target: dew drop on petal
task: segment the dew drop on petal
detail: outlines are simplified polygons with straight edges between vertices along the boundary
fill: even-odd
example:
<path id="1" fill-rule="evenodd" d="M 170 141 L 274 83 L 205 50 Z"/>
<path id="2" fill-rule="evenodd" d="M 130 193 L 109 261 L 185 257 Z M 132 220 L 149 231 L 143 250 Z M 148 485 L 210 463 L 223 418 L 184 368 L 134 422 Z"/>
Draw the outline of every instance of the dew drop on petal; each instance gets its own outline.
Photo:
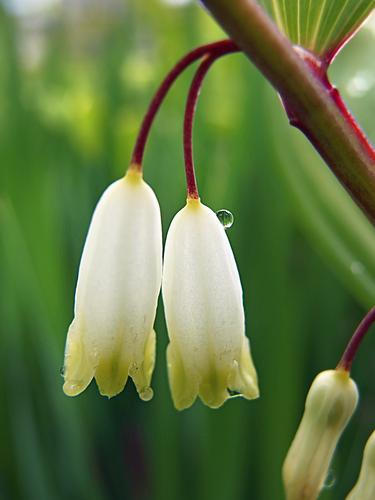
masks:
<path id="1" fill-rule="evenodd" d="M 61 376 L 64 377 L 65 375 L 65 366 L 63 365 L 60 369 L 59 371 Z"/>
<path id="2" fill-rule="evenodd" d="M 228 229 L 232 226 L 234 221 L 234 217 L 232 213 L 228 210 L 224 209 L 221 209 L 216 212 L 216 215 L 220 222 L 224 228 L 224 229 Z"/>
<path id="3" fill-rule="evenodd" d="M 145 387 L 145 388 L 141 390 L 139 394 L 140 398 L 144 401 L 150 401 L 153 397 L 153 391 L 151 387 Z"/>

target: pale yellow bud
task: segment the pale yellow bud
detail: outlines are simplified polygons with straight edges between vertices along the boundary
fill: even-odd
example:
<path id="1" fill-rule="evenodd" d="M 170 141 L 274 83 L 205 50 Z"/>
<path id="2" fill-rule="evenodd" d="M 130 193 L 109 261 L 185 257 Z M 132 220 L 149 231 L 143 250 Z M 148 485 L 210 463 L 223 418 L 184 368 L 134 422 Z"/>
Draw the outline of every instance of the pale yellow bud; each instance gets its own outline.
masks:
<path id="1" fill-rule="evenodd" d="M 321 373 L 315 378 L 307 396 L 304 414 L 283 466 L 283 478 L 287 500 L 313 500 L 317 498 L 325 482 L 330 464 L 338 441 L 356 407 L 358 399 L 358 393 L 356 385 L 347 372 L 342 370 L 329 370 Z"/>
<path id="2" fill-rule="evenodd" d="M 375 430 L 368 440 L 364 450 L 363 459 L 359 477 L 355 486 L 347 497 L 347 500 L 375 500 Z"/>

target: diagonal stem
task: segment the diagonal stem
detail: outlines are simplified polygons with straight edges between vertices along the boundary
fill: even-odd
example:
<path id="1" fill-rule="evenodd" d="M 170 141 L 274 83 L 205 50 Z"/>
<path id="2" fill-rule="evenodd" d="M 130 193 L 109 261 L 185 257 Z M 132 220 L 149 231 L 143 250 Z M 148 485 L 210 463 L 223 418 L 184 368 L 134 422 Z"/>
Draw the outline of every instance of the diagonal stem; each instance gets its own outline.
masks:
<path id="1" fill-rule="evenodd" d="M 337 369 L 341 369 L 349 372 L 358 349 L 362 342 L 364 338 L 375 321 L 375 307 L 373 307 L 366 315 L 361 322 L 355 331 L 348 344 L 345 350 L 337 367 Z"/>
<path id="2" fill-rule="evenodd" d="M 238 52 L 238 48 L 228 46 L 226 49 L 219 52 L 214 52 L 208 55 L 206 55 L 197 70 L 192 81 L 187 98 L 184 119 L 184 131 L 183 135 L 185 168 L 187 185 L 187 194 L 189 199 L 198 199 L 199 195 L 196 180 L 193 153 L 193 129 L 195 113 L 200 91 L 205 77 L 212 64 L 219 58 L 229 53 Z"/>
<path id="3" fill-rule="evenodd" d="M 261 7 L 253 0 L 203 0 L 203 2 L 232 39 L 237 43 L 277 90 L 281 96 L 288 112 L 291 123 L 303 132 L 353 198 L 375 225 L 375 151 L 359 128 L 354 119 L 349 119 L 350 115 L 345 106 L 324 78 L 313 72 L 300 56 L 286 37 L 280 32 Z"/>
<path id="4" fill-rule="evenodd" d="M 191 84 L 186 103 L 184 122 L 184 130 L 183 135 L 184 151 L 185 169 L 187 185 L 187 196 L 191 199 L 199 199 L 198 187 L 196 182 L 193 152 L 193 127 L 196 108 L 199 95 L 203 81 L 209 69 L 215 60 L 215 56 L 212 55 L 205 58 L 201 63 L 196 72 Z"/>

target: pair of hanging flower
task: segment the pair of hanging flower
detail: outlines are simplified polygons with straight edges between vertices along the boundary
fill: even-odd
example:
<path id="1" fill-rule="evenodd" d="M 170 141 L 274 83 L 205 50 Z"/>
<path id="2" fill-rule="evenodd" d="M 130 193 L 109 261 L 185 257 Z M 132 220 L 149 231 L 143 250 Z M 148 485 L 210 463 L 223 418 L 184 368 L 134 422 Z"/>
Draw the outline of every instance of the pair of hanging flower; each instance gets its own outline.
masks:
<path id="1" fill-rule="evenodd" d="M 167 352 L 168 369 L 173 401 L 178 410 L 192 405 L 198 395 L 209 407 L 218 408 L 233 392 L 251 400 L 259 396 L 257 377 L 251 357 L 249 343 L 245 334 L 241 284 L 233 254 L 223 226 L 214 212 L 200 202 L 196 183 L 192 151 L 192 134 L 194 114 L 201 85 L 208 70 L 214 61 L 223 55 L 240 50 L 230 39 L 196 48 L 180 60 L 167 76 L 156 93 L 144 118 L 135 146 L 130 167 L 125 177 L 109 186 L 98 203 L 91 222 L 81 261 L 76 292 L 75 316 L 68 333 L 64 365 L 64 392 L 71 397 L 80 394 L 95 376 L 101 394 L 110 397 L 121 393 L 130 375 L 142 400 L 150 400 L 153 394 L 150 384 L 155 361 L 155 333 L 153 329 L 159 292 L 162 286 L 164 307 L 170 341 Z M 350 376 L 351 365 L 362 340 L 375 320 L 375 307 L 366 316 L 354 333 L 336 369 L 323 371 L 314 380 L 307 396 L 304 414 L 283 466 L 283 478 L 287 500 L 315 500 L 324 485 L 336 446 L 357 405 L 359 391 Z M 184 150 L 187 185 L 187 204 L 174 218 L 167 236 L 163 265 L 160 209 L 154 192 L 142 179 L 142 163 L 145 146 L 153 120 L 169 88 L 185 68 L 197 59 L 203 59 L 195 75 L 187 99 L 184 124 Z M 366 444 L 360 475 L 347 500 L 372 500 L 375 496 L 375 431 Z"/>
<path id="2" fill-rule="evenodd" d="M 224 41 L 194 50 L 180 61 L 167 76 L 152 101 L 141 128 L 129 169 L 125 177 L 109 186 L 100 199 L 91 222 L 80 265 L 75 301 L 75 314 L 67 336 L 64 366 L 64 392 L 70 396 L 79 395 L 95 377 L 101 395 L 111 397 L 121 392 L 130 375 L 142 400 L 150 400 L 154 394 L 150 386 L 155 360 L 155 333 L 153 329 L 159 292 L 161 287 L 170 342 L 167 351 L 168 372 L 173 401 L 177 409 L 184 409 L 192 405 L 198 394 L 204 403 L 213 408 L 220 407 L 233 392 L 240 394 L 249 399 L 258 397 L 257 375 L 251 358 L 249 342 L 246 336 L 241 284 L 234 257 L 224 229 L 214 212 L 200 202 L 195 179 L 191 145 L 193 117 L 199 92 L 204 76 L 212 62 L 223 54 L 238 50 L 232 41 Z M 142 161 L 145 144 L 153 120 L 165 95 L 176 78 L 187 65 L 206 55 L 196 74 L 187 100 L 184 131 L 184 147 L 188 192 L 187 205 L 174 217 L 167 236 L 163 264 L 162 259 L 162 235 L 160 211 L 155 194 L 142 178 Z"/>

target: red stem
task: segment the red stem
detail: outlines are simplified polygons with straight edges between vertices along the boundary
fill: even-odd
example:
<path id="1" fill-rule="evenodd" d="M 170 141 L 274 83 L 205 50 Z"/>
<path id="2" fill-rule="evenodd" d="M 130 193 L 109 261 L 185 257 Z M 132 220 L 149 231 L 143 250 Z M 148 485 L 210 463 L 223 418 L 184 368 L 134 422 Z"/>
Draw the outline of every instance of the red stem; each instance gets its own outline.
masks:
<path id="1" fill-rule="evenodd" d="M 355 331 L 346 348 L 336 369 L 341 369 L 349 372 L 358 349 L 367 333 L 370 328 L 375 321 L 375 307 L 373 307 L 366 315 L 361 322 Z"/>
<path id="2" fill-rule="evenodd" d="M 329 85 L 328 89 L 330 92 L 332 100 L 333 100 L 348 124 L 351 126 L 359 142 L 361 143 L 369 158 L 373 158 L 372 159 L 375 164 L 375 149 L 349 110 L 346 104 L 343 100 L 339 92 L 335 87 L 331 85 L 327 78 Z"/>
<path id="3" fill-rule="evenodd" d="M 199 195 L 196 181 L 193 154 L 193 138 L 192 140 L 194 118 L 198 99 L 204 78 L 215 59 L 212 55 L 205 58 L 198 68 L 193 79 L 187 99 L 184 120 L 184 127 L 183 138 L 184 150 L 185 168 L 187 187 L 187 194 L 189 199 L 198 199 Z"/>
<path id="4" fill-rule="evenodd" d="M 145 115 L 140 128 L 133 151 L 131 159 L 131 165 L 139 171 L 142 171 L 142 165 L 145 147 L 151 126 L 163 100 L 171 87 L 177 78 L 189 65 L 208 54 L 222 54 L 230 52 L 234 52 L 239 50 L 236 44 L 230 40 L 230 38 L 198 47 L 187 54 L 175 65 L 167 75 L 159 87 L 154 96 Z"/>
<path id="5" fill-rule="evenodd" d="M 201 0 L 231 37 L 237 43 L 280 94 L 289 111 L 291 123 L 303 131 L 338 178 L 375 226 L 375 154 L 368 141 L 349 118 L 349 113 L 344 113 L 339 103 L 325 86 L 322 81 L 311 72 L 306 70 L 306 65 L 295 52 L 291 43 L 277 28 L 256 0 Z"/>
<path id="6" fill-rule="evenodd" d="M 202 85 L 205 77 L 209 69 L 214 62 L 223 55 L 239 51 L 239 50 L 236 46 L 228 47 L 220 52 L 213 52 L 205 58 L 198 68 L 192 81 L 186 103 L 184 122 L 184 128 L 183 137 L 184 149 L 185 169 L 187 185 L 187 194 L 189 199 L 198 199 L 199 195 L 196 181 L 193 154 L 193 126 L 197 103 Z"/>
<path id="7" fill-rule="evenodd" d="M 331 62 L 342 45 L 340 45 L 330 54 L 323 59 L 307 50 L 298 46 L 293 46 L 296 51 L 307 64 L 313 73 L 320 82 L 331 99 L 346 121 L 350 126 L 369 157 L 375 163 L 375 149 L 349 110 L 346 104 L 343 100 L 338 90 L 329 81 L 327 72 Z M 303 123 L 296 116 L 292 109 L 288 104 L 288 100 L 283 97 L 283 103 L 291 124 L 302 131 L 314 142 L 314 138 L 312 134 L 307 131 Z M 346 43 L 343 40 L 342 44 Z"/>

